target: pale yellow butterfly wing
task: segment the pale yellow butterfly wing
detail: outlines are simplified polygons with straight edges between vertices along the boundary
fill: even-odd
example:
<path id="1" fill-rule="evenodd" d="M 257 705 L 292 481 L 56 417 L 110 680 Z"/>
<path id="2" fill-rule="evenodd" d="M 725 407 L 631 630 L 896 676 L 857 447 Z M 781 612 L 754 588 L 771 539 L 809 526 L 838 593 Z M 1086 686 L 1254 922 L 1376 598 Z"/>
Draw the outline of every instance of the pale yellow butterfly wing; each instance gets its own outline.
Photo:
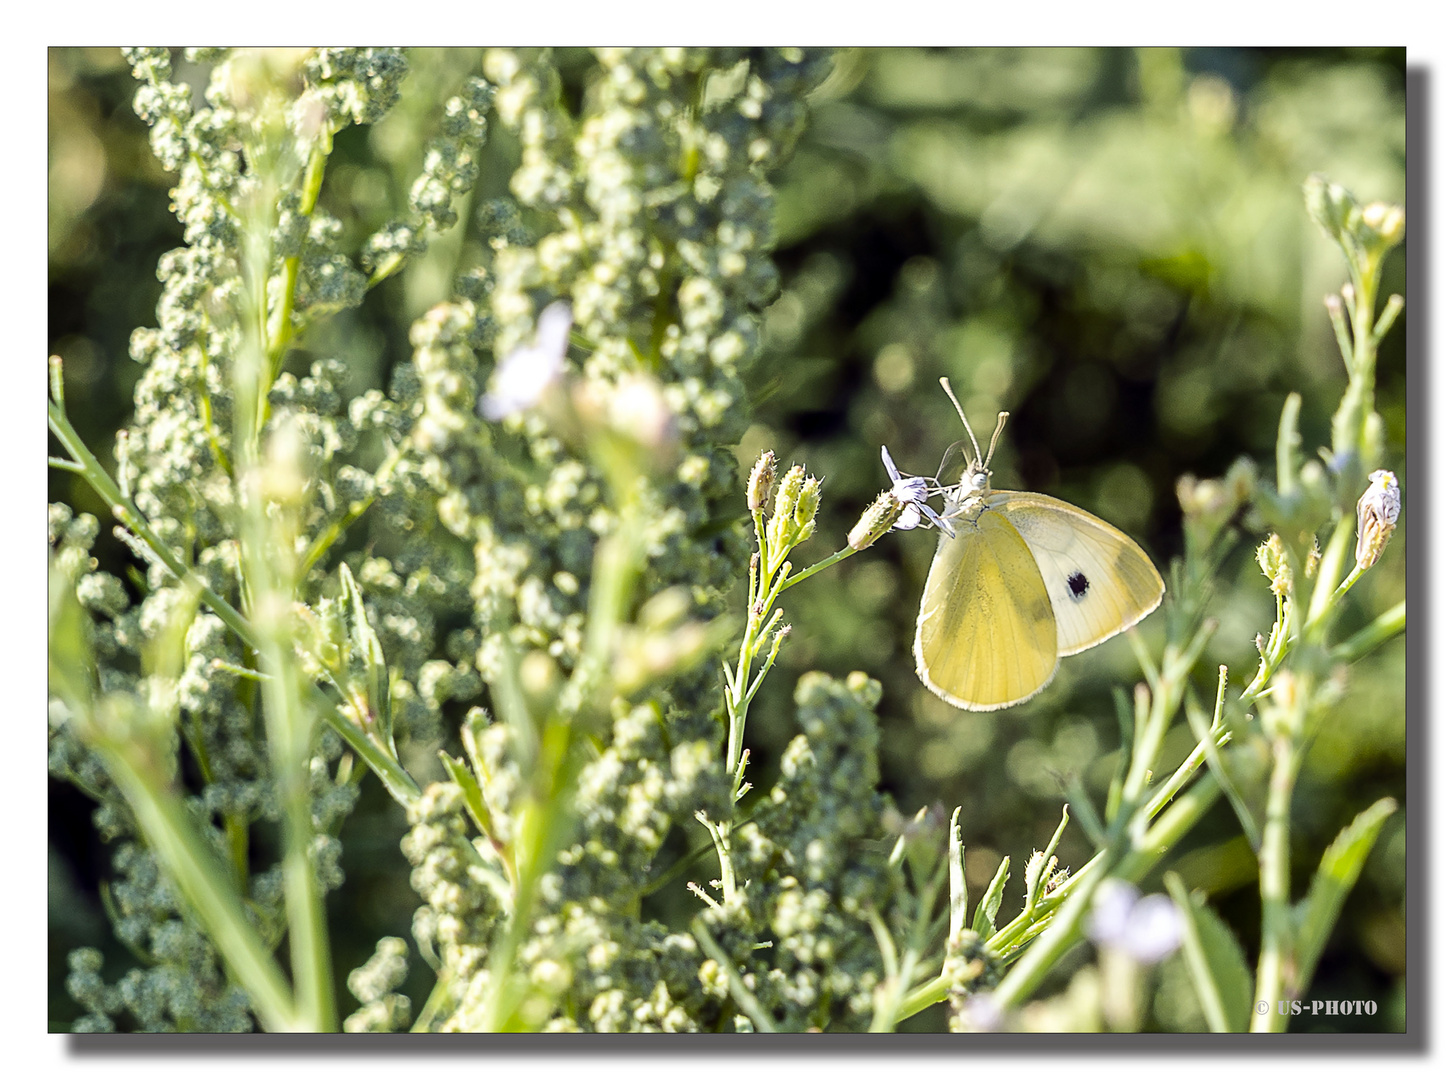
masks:
<path id="1" fill-rule="evenodd" d="M 987 510 L 975 521 L 955 521 L 956 535 L 942 537 L 926 582 L 915 637 L 916 671 L 928 688 L 955 707 L 977 711 L 998 709 L 1023 702 L 1047 685 L 1058 665 L 1055 612 L 1031 549 L 1006 516 Z"/>
<path id="2" fill-rule="evenodd" d="M 1068 503 L 1036 492 L 996 491 L 986 499 L 986 509 L 1000 513 L 1013 526 L 1033 554 L 1054 612 L 1059 656 L 1081 652 L 1133 626 L 1159 605 L 1165 585 L 1150 559 L 1134 541 L 1108 523 Z"/>

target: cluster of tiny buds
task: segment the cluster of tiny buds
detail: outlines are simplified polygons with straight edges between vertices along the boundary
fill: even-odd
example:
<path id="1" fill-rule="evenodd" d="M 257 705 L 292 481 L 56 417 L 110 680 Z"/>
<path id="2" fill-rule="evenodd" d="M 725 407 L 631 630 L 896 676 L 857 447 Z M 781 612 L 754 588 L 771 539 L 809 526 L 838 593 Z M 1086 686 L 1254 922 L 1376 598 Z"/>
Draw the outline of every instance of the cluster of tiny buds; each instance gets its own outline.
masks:
<path id="1" fill-rule="evenodd" d="M 769 551 L 783 553 L 810 538 L 816 532 L 816 516 L 821 500 L 821 479 L 808 475 L 803 465 L 794 464 L 784 475 L 776 493 L 772 512 L 768 520 Z M 754 516 L 759 515 L 766 506 L 776 478 L 776 458 L 771 450 L 765 450 L 751 471 L 746 491 L 747 505 Z"/>

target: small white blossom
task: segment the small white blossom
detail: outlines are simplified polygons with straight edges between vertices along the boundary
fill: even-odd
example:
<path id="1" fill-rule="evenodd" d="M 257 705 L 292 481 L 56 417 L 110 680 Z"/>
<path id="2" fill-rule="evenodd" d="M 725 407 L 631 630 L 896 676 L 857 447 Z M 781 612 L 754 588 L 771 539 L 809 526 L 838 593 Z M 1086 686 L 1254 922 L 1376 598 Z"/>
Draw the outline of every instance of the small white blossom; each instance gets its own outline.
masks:
<path id="1" fill-rule="evenodd" d="M 1358 526 L 1356 560 L 1358 566 L 1365 570 L 1377 562 L 1394 531 L 1401 508 L 1399 486 L 1393 473 L 1386 470 L 1376 470 L 1368 475 L 1371 483 L 1357 504 Z"/>
<path id="2" fill-rule="evenodd" d="M 997 1032 L 1003 1030 L 1006 1018 L 1003 1010 L 990 993 L 981 992 L 967 998 L 959 1013 L 959 1018 L 962 1029 L 967 1032 Z"/>
<path id="3" fill-rule="evenodd" d="M 560 379 L 565 369 L 565 359 L 572 319 L 570 303 L 558 301 L 546 307 L 538 317 L 535 343 L 517 348 L 500 361 L 490 381 L 490 389 L 479 398 L 479 413 L 487 420 L 496 421 L 536 406 L 548 388 Z"/>
<path id="4" fill-rule="evenodd" d="M 1121 951 L 1143 964 L 1154 964 L 1171 955 L 1181 944 L 1184 928 L 1181 914 L 1171 899 L 1163 894 L 1144 896 L 1129 882 L 1112 879 L 1102 883 L 1098 889 L 1085 928 L 1087 937 L 1103 947 Z"/>
<path id="5" fill-rule="evenodd" d="M 923 518 L 927 518 L 933 525 L 952 537 L 954 533 L 953 527 L 926 503 L 929 493 L 929 481 L 926 477 L 901 475 L 885 446 L 881 446 L 881 456 L 891 481 L 890 495 L 905 507 L 893 526 L 897 529 L 911 529 L 917 527 Z"/>

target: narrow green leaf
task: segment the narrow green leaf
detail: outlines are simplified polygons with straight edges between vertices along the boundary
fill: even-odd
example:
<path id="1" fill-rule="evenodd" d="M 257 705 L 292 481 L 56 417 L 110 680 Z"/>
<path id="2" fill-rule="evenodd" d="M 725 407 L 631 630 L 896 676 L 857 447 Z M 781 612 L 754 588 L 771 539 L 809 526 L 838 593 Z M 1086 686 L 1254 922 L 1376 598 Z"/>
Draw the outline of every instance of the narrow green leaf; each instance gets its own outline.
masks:
<path id="1" fill-rule="evenodd" d="M 1325 852 L 1306 898 L 1298 907 L 1296 915 L 1298 924 L 1295 951 L 1295 960 L 1301 986 L 1306 986 L 1327 942 L 1348 893 L 1360 874 L 1370 851 L 1385 822 L 1398 806 L 1394 798 L 1386 797 L 1371 805 L 1342 830 Z"/>
<path id="2" fill-rule="evenodd" d="M 519 659 L 507 636 L 500 633 L 497 637 L 500 653 L 499 658 L 498 677 L 489 682 L 492 703 L 496 717 L 504 721 L 510 729 L 515 745 L 515 754 L 523 776 L 533 771 L 540 744 L 541 736 L 526 700 L 519 678 Z"/>
<path id="3" fill-rule="evenodd" d="M 477 780 L 469 768 L 460 760 L 454 758 L 444 751 L 440 749 L 439 757 L 451 779 L 461 788 L 468 812 L 484 836 L 494 840 L 494 833 L 491 827 L 490 814 Z"/>
<path id="4" fill-rule="evenodd" d="M 1123 687 L 1117 686 L 1111 689 L 1118 722 L 1120 739 L 1117 761 L 1112 774 L 1112 780 L 1109 786 L 1104 816 L 1107 822 L 1115 821 L 1118 813 L 1127 770 L 1131 759 L 1131 749 L 1134 743 L 1135 729 L 1130 698 Z"/>
<path id="5" fill-rule="evenodd" d="M 768 1013 L 744 983 L 737 965 L 713 938 L 698 915 L 691 923 L 692 933 L 705 953 L 718 964 L 728 981 L 729 990 L 737 1004 L 752 1021 L 758 1032 L 772 1033 L 776 1030 Z"/>
<path id="6" fill-rule="evenodd" d="M 1332 658 L 1338 662 L 1351 663 L 1361 658 L 1383 643 L 1405 630 L 1406 616 L 1405 601 L 1400 601 L 1332 650 Z"/>
<path id="7" fill-rule="evenodd" d="M 952 938 L 957 932 L 965 927 L 968 913 L 968 897 L 964 866 L 964 855 L 959 822 L 961 807 L 956 807 L 951 818 L 949 840 L 949 873 L 950 909 L 949 932 Z"/>
<path id="8" fill-rule="evenodd" d="M 1288 497 L 1295 491 L 1300 458 L 1301 437 L 1298 428 L 1301 398 L 1297 393 L 1289 393 L 1280 418 L 1276 452 L 1277 474 L 1277 490 L 1279 496 Z"/>
<path id="9" fill-rule="evenodd" d="M 987 940 L 995 931 L 995 918 L 1001 905 L 1004 889 L 1009 877 L 1010 859 L 1007 855 L 1002 861 L 975 910 L 971 927 L 982 939 Z"/>
<path id="10" fill-rule="evenodd" d="M 1217 742 L 1217 737 L 1220 733 L 1214 720 L 1210 720 L 1189 687 L 1184 702 L 1188 722 L 1200 743 L 1206 747 L 1205 760 L 1236 814 L 1254 852 L 1260 851 L 1262 834 L 1239 789 L 1228 772 Z M 1225 690 L 1225 672 L 1219 689 Z"/>
<path id="11" fill-rule="evenodd" d="M 380 642 L 368 619 L 363 595 L 346 563 L 340 563 L 340 580 L 350 603 L 351 617 L 348 621 L 353 655 L 364 663 L 366 676 L 365 691 L 382 742 L 392 750 L 394 746 L 392 731 L 392 707 L 390 693 L 390 675 Z"/>
<path id="12" fill-rule="evenodd" d="M 1215 912 L 1206 906 L 1201 896 L 1190 894 L 1178 874 L 1168 871 L 1163 879 L 1184 920 L 1183 955 L 1209 1028 L 1214 1032 L 1246 1031 L 1250 1025 L 1253 978 L 1235 936 Z"/>
<path id="13" fill-rule="evenodd" d="M 1094 845 L 1098 848 L 1102 846 L 1105 838 L 1104 828 L 1078 774 L 1071 774 L 1065 781 L 1064 790 L 1072 813 L 1077 823 Z"/>
<path id="14" fill-rule="evenodd" d="M 1062 810 L 1062 819 L 1043 853 L 1040 853 L 1038 861 L 1033 857 L 1027 871 L 1027 888 L 1025 910 L 1028 914 L 1040 898 L 1046 879 L 1046 873 L 1051 865 L 1051 858 L 1054 854 L 1070 818 L 1068 803 Z"/>

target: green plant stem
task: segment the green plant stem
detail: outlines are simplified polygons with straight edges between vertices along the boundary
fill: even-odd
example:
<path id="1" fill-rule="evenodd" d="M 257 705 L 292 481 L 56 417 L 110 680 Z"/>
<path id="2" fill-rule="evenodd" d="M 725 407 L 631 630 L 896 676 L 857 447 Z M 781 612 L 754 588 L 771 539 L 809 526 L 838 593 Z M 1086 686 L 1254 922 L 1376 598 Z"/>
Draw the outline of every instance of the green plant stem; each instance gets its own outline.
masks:
<path id="1" fill-rule="evenodd" d="M 313 1031 L 336 1031 L 337 1023 L 323 894 L 312 864 L 313 828 L 308 766 L 316 730 L 313 715 L 304 707 L 302 677 L 294 644 L 293 605 L 297 599 L 296 527 L 294 510 L 285 501 L 270 503 L 264 496 L 269 469 L 286 472 L 290 465 L 263 463 L 260 451 L 260 436 L 272 374 L 268 351 L 267 275 L 272 262 L 271 233 L 276 224 L 276 193 L 266 182 L 245 222 L 242 314 L 243 339 L 234 368 L 235 425 L 234 444 L 239 472 L 241 552 L 253 622 L 259 633 L 258 669 L 269 677 L 260 682 L 268 752 L 282 817 L 284 898 L 292 972 L 302 1011 Z"/>
<path id="2" fill-rule="evenodd" d="M 1285 989 L 1296 984 L 1296 972 L 1292 971 L 1295 937 L 1289 890 L 1290 828 L 1291 799 L 1302 756 L 1290 735 L 1279 735 L 1272 740 L 1272 762 L 1262 846 L 1258 859 L 1262 915 L 1261 943 L 1256 975 L 1255 999 L 1274 1004 L 1286 997 Z M 1252 1032 L 1273 1032 L 1286 1030 L 1287 1018 L 1277 1007 L 1270 1007 L 1266 1013 L 1252 1015 Z"/>
<path id="3" fill-rule="evenodd" d="M 1332 650 L 1331 655 L 1335 661 L 1350 663 L 1360 659 L 1388 640 L 1404 631 L 1406 620 L 1406 601 L 1400 601 Z"/>
<path id="4" fill-rule="evenodd" d="M 163 542 L 90 452 L 55 401 L 48 402 L 48 422 L 51 430 L 74 460 L 77 471 L 106 503 L 114 517 L 144 542 L 163 564 L 180 580 L 197 588 L 202 601 L 250 648 L 257 648 L 258 639 L 251 626 L 240 612 L 214 591 Z"/>
<path id="5" fill-rule="evenodd" d="M 1220 799 L 1221 791 L 1215 777 L 1208 772 L 1145 828 L 1141 838 L 1106 871 L 1112 860 L 1107 849 L 1100 850 L 1052 895 L 1037 903 L 1025 941 L 1034 940 L 994 992 L 997 1003 L 1006 1008 L 1024 1001 L 1036 988 L 1058 960 L 1082 937 L 1078 918 L 1068 918 L 1062 909 L 1083 892 L 1088 896 L 1103 877 L 1109 876 L 1135 883 L 1142 882 L 1154 866 Z M 897 1016 L 900 1022 L 945 998 L 951 987 L 951 978 L 942 974 L 922 984 L 906 995 Z M 998 933 L 985 944 L 996 951 Z M 1045 918 L 1054 912 L 1054 920 Z"/>
<path id="6" fill-rule="evenodd" d="M 777 599 L 786 589 L 847 558 L 855 549 L 846 547 L 795 575 L 785 576 L 778 572 L 785 562 L 767 566 L 767 545 L 761 510 L 753 512 L 760 562 L 760 573 L 752 580 L 756 587 L 749 590 L 748 615 L 735 673 L 729 675 L 727 691 L 728 733 L 726 761 L 727 771 L 736 777 L 735 792 L 740 790 L 744 764 L 742 756 L 747 710 L 756 691 L 776 658 L 776 647 L 772 650 L 755 679 L 749 684 L 751 665 L 762 643 L 763 622 Z"/>
<path id="7" fill-rule="evenodd" d="M 238 984 L 245 989 L 262 1026 L 269 1031 L 312 1031 L 311 1018 L 297 1007 L 281 970 L 249 919 L 238 893 L 229 885 L 230 877 L 197 831 L 185 806 L 165 777 L 158 775 L 144 748 L 133 740 L 122 746 L 104 738 L 91 743 L 105 759 L 108 772 L 121 789 L 148 842 L 219 951 L 220 958 Z"/>
<path id="8" fill-rule="evenodd" d="M 919 891 L 916 915 L 908 946 L 899 962 L 892 963 L 892 939 L 877 912 L 871 909 L 869 913 L 885 959 L 887 984 L 883 989 L 883 995 L 876 1005 L 869 1031 L 892 1031 L 902 1019 L 913 1014 L 904 1012 L 905 1002 L 913 991 L 909 985 L 929 940 L 930 924 L 941 888 L 950 872 L 949 860 L 941 859 L 933 875 Z"/>
<path id="9" fill-rule="evenodd" d="M 703 951 L 718 964 L 726 977 L 734 1000 L 760 1032 L 772 1033 L 776 1030 L 768 1014 L 744 983 L 736 965 L 712 937 L 698 916 L 692 923 L 692 932 Z"/>
<path id="10" fill-rule="evenodd" d="M 240 888 L 246 885 L 248 873 L 247 853 L 248 843 L 247 823 L 244 816 L 238 811 L 226 811 L 222 813 L 224 833 L 226 838 L 234 884 Z M 181 728 L 204 784 L 209 786 L 215 782 L 214 772 L 204 741 L 200 718 L 192 713 L 190 725 Z"/>
<path id="11" fill-rule="evenodd" d="M 270 387 L 281 370 L 283 358 L 290 343 L 297 334 L 292 322 L 301 257 L 296 254 L 283 260 L 283 287 L 281 291 L 279 308 L 272 316 L 267 326 L 266 377 L 265 387 Z M 305 169 L 300 193 L 299 214 L 304 218 L 310 218 L 321 190 L 326 164 L 332 148 L 332 133 L 325 127 L 311 149 Z M 263 402 L 263 419 L 267 416 L 267 399 L 264 391 Z"/>
<path id="12" fill-rule="evenodd" d="M 197 589 L 200 598 L 249 649 L 257 652 L 261 642 L 251 623 L 234 607 L 210 588 L 202 578 L 184 564 L 156 534 L 149 524 L 102 467 L 80 438 L 56 402 L 51 400 L 48 404 L 48 425 L 74 460 L 76 470 L 107 504 L 115 518 L 139 538 L 178 579 Z M 367 737 L 331 706 L 321 711 L 327 722 L 360 756 L 378 776 L 392 796 L 407 808 L 420 794 L 418 786 L 399 763 L 369 742 Z"/>
<path id="13" fill-rule="evenodd" d="M 331 964 L 323 896 L 312 863 L 311 852 L 315 834 L 312 821 L 308 766 L 314 734 L 312 716 L 304 706 L 291 622 L 292 589 L 287 579 L 288 559 L 279 555 L 268 514 L 253 493 L 244 512 L 243 555 L 254 604 L 264 615 L 258 622 L 262 638 L 258 652 L 259 667 L 268 677 L 260 682 L 269 757 L 282 816 L 284 847 L 282 863 L 291 965 L 302 1011 L 314 1031 L 336 1031 L 337 1021 L 333 997 Z M 247 462 L 244 475 L 252 474 L 258 466 Z"/>
<path id="14" fill-rule="evenodd" d="M 1336 589 L 1333 584 L 1342 572 L 1354 535 L 1356 523 L 1355 514 L 1344 514 L 1335 527 L 1327 548 L 1319 563 L 1319 574 L 1309 605 L 1307 618 L 1302 629 L 1302 640 L 1321 645 L 1329 620 L 1329 616 L 1336 608 L 1336 604 L 1362 575 L 1362 571 L 1355 565 L 1352 571 Z"/>
<path id="15" fill-rule="evenodd" d="M 366 497 L 352 504 L 344 515 L 330 524 L 324 531 L 314 538 L 301 561 L 300 574 L 306 574 L 352 524 L 356 521 L 373 505 L 378 495 L 378 486 L 387 482 L 403 457 L 404 449 L 402 444 L 393 447 L 375 474 L 375 490 Z"/>
<path id="16" fill-rule="evenodd" d="M 508 1030 L 519 994 L 515 959 L 534 914 L 534 903 L 541 878 L 553 863 L 570 826 L 576 781 L 581 763 L 576 738 L 586 717 L 605 710 L 598 698 L 606 677 L 612 649 L 642 567 L 645 521 L 633 484 L 623 478 L 612 487 L 623 506 L 618 530 L 600 543 L 595 557 L 582 658 L 543 729 L 529 791 L 522 806 L 516 844 L 515 903 L 492 951 L 490 983 L 482 1020 L 486 1031 Z"/>
<path id="17" fill-rule="evenodd" d="M 211 448 L 218 466 L 231 476 L 232 472 L 231 463 L 223 449 L 214 422 L 212 404 L 208 382 L 208 371 L 210 360 L 205 348 L 199 348 L 199 364 L 197 393 L 200 415 Z"/>
<path id="18" fill-rule="evenodd" d="M 1172 719 L 1180 707 L 1187 679 L 1193 666 L 1210 639 L 1216 625 L 1209 619 L 1200 628 L 1190 643 L 1182 648 L 1168 641 L 1160 674 L 1153 685 L 1150 706 L 1145 729 L 1137 734 L 1134 750 L 1124 783 L 1121 804 L 1129 806 L 1139 805 L 1152 770 L 1160 754 L 1163 741 Z"/>
<path id="19" fill-rule="evenodd" d="M 1366 418 L 1373 408 L 1374 374 L 1377 342 L 1373 334 L 1373 310 L 1381 274 L 1381 259 L 1368 264 L 1361 260 L 1350 261 L 1354 298 L 1349 315 L 1352 331 L 1352 361 L 1348 366 L 1349 384 L 1332 421 L 1332 449 L 1336 455 L 1359 452 Z M 1366 470 L 1371 464 L 1363 461 Z"/>
<path id="20" fill-rule="evenodd" d="M 817 563 L 790 577 L 774 592 L 780 592 L 809 578 L 821 571 L 839 562 L 855 553 L 856 549 L 846 546 L 845 547 Z"/>

